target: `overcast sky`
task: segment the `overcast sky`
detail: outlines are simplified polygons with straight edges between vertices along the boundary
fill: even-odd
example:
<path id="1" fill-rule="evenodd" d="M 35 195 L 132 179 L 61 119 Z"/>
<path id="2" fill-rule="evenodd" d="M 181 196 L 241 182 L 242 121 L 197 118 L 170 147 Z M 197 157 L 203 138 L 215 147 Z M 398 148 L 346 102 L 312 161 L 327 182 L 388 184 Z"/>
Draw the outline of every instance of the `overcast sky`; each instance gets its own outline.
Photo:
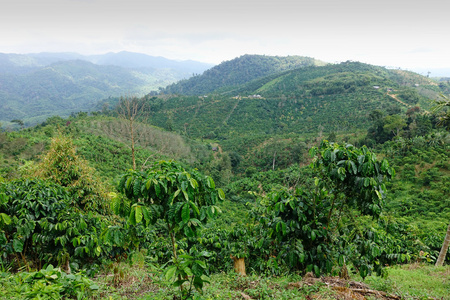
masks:
<path id="1" fill-rule="evenodd" d="M 271 0 L 163 0 L 159 1 L 119 0 L 13 0 L 2 3 L 0 11 L 0 52 L 8 53 L 63 52 L 77 52 L 83 54 L 100 54 L 110 52 L 129 51 L 181 60 L 189 59 L 217 64 L 244 54 L 289 55 L 307 56 L 330 62 L 337 62 L 349 60 L 360 61 L 377 65 L 407 69 L 420 68 L 450 68 L 450 0 L 419 0 L 414 1 L 382 0 L 376 1 L 354 0 Z"/>

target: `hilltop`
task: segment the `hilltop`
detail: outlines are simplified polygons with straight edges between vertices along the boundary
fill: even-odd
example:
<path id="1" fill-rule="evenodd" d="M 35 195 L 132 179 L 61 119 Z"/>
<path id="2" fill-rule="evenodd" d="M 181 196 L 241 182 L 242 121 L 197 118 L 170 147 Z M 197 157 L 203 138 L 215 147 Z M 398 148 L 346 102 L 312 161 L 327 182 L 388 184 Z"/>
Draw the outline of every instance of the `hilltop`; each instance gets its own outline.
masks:
<path id="1" fill-rule="evenodd" d="M 250 81 L 287 70 L 317 65 L 325 65 L 326 63 L 312 58 L 299 56 L 289 56 L 285 57 L 258 55 L 249 55 L 247 54 L 229 61 L 226 61 L 206 71 L 202 74 L 170 85 L 161 91 L 161 93 L 168 94 L 200 95 L 214 92 L 224 88 L 229 88 L 238 86 L 246 83 Z"/>
<path id="2" fill-rule="evenodd" d="M 443 89 L 430 79 L 411 72 L 402 72 L 356 62 L 347 62 L 339 64 L 331 64 L 323 66 L 309 66 L 276 73 L 239 85 L 226 86 L 222 85 L 219 89 L 222 93 L 201 94 L 197 96 L 164 95 L 157 97 L 148 97 L 151 108 L 151 122 L 156 125 L 184 133 L 191 137 L 216 138 L 224 140 L 231 139 L 250 134 L 255 135 L 293 134 L 308 133 L 319 135 L 328 132 L 364 130 L 370 126 L 369 114 L 376 109 L 391 114 L 407 110 L 418 105 L 425 111 L 430 108 L 430 101 L 437 98 Z M 212 69 L 199 76 L 187 81 L 192 82 L 207 75 Z M 187 95 L 193 94 L 197 90 L 195 86 L 191 89 L 185 91 Z M 222 69 L 221 65 L 214 68 Z"/>

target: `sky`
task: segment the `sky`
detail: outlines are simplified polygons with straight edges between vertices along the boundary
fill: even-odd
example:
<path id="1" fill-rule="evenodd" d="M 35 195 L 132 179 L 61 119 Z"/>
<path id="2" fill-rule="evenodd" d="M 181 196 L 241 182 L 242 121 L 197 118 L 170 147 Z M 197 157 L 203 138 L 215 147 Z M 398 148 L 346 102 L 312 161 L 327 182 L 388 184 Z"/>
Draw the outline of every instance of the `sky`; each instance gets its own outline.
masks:
<path id="1" fill-rule="evenodd" d="M 239 0 L 145 0 L 15 0 L 2 3 L 0 13 L 0 53 L 75 52 L 82 54 L 101 54 L 109 52 L 130 51 L 179 60 L 193 60 L 217 64 L 245 54 L 258 54 L 283 56 L 292 55 L 308 56 L 331 63 L 352 60 L 393 68 L 416 69 L 450 68 L 450 0 L 418 0 L 414 1 L 392 0 L 367 1 L 363 0 Z"/>

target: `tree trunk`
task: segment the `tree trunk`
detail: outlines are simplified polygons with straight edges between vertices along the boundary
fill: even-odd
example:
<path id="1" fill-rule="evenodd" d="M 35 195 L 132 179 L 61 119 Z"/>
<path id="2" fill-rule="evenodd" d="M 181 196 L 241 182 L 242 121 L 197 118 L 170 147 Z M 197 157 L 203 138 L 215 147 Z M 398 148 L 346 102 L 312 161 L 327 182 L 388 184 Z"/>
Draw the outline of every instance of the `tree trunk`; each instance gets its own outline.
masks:
<path id="1" fill-rule="evenodd" d="M 272 168 L 274 172 L 275 166 L 276 152 L 275 150 L 273 158 L 273 164 Z"/>
<path id="2" fill-rule="evenodd" d="M 234 256 L 230 255 L 230 258 L 232 258 L 234 262 L 234 268 L 237 273 L 243 276 L 246 276 L 245 265 L 245 259 L 243 258 L 238 258 Z"/>
<path id="3" fill-rule="evenodd" d="M 450 242 L 450 224 L 449 224 L 443 244 L 437 260 L 435 266 L 442 266 L 444 262 L 449 246 Z"/>
<path id="4" fill-rule="evenodd" d="M 136 170 L 135 152 L 135 148 L 134 133 L 134 127 L 133 120 L 131 117 L 130 124 L 130 128 L 131 142 L 132 160 L 133 166 L 133 170 Z"/>

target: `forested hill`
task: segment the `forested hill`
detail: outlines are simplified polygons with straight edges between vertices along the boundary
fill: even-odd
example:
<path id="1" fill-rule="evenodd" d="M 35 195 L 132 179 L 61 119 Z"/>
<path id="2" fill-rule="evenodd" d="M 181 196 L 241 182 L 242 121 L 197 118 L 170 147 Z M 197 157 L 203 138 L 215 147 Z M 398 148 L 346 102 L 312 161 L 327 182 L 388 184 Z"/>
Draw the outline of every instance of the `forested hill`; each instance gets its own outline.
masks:
<path id="1" fill-rule="evenodd" d="M 418 105 L 423 112 L 430 109 L 431 99 L 436 99 L 444 89 L 428 78 L 413 73 L 383 68 L 355 62 L 347 62 L 336 65 L 329 65 L 318 67 L 307 67 L 275 74 L 232 88 L 233 92 L 198 96 L 163 96 L 151 98 L 151 122 L 155 125 L 183 132 L 193 137 L 201 137 L 227 139 L 241 135 L 258 134 L 312 133 L 346 131 L 354 131 L 360 129 L 367 129 L 371 124 L 369 116 L 372 111 L 378 110 L 386 114 L 398 114 Z"/>
<path id="2" fill-rule="evenodd" d="M 41 122 L 52 115 L 69 116 L 72 112 L 91 111 L 97 101 L 113 96 L 118 97 L 126 94 L 143 95 L 181 79 L 187 78 L 196 72 L 204 71 L 212 65 L 193 61 L 179 62 L 170 60 L 160 57 L 154 57 L 142 54 L 125 52 L 101 55 L 85 56 L 74 53 L 3 54 L 0 53 L 0 121 L 6 123 L 14 119 L 22 121 L 27 126 Z"/>
<path id="3" fill-rule="evenodd" d="M 416 93 L 409 91 L 414 94 L 421 94 L 427 97 L 435 98 L 439 92 L 448 89 L 444 83 L 439 86 L 435 81 L 423 76 L 409 71 L 386 69 L 387 68 L 362 63 L 349 61 L 338 64 L 329 64 L 325 66 L 308 66 L 304 68 L 290 70 L 257 79 L 249 82 L 238 87 L 230 87 L 227 89 L 223 89 L 224 93 L 228 90 L 228 94 L 233 95 L 260 94 L 265 97 L 300 98 L 298 97 L 338 94 L 346 92 L 353 92 L 360 88 L 367 87 L 386 90 L 389 88 L 400 88 L 415 87 Z M 410 104 L 418 99 L 416 95 Z"/>
<path id="4" fill-rule="evenodd" d="M 68 116 L 72 112 L 91 110 L 96 101 L 112 96 L 119 96 L 126 93 L 141 93 L 151 88 L 150 79 L 134 72 L 117 66 L 99 66 L 86 61 L 74 60 L 55 63 L 24 74 L 0 74 L 0 121 L 7 121 L 20 118 L 27 125 L 32 125 L 54 115 Z"/>
<path id="5" fill-rule="evenodd" d="M 206 71 L 202 75 L 198 75 L 171 85 L 162 90 L 162 93 L 167 94 L 202 95 L 225 88 L 235 87 L 246 83 L 256 79 L 287 70 L 295 69 L 310 66 L 321 65 L 325 65 L 325 63 L 315 59 L 307 57 L 295 56 L 280 57 L 276 56 L 252 55 L 245 55 L 222 63 Z"/>

